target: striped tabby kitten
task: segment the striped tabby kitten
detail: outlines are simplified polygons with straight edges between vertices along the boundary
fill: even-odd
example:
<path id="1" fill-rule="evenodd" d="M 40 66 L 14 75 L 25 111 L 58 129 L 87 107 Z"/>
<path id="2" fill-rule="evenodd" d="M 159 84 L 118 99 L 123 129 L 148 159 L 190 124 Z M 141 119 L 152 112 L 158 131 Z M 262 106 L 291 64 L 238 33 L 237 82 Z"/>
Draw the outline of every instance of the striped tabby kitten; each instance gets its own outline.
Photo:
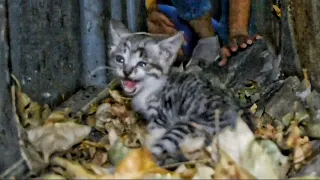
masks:
<path id="1" fill-rule="evenodd" d="M 220 128 L 235 124 L 239 108 L 238 104 L 227 90 L 213 85 L 199 73 L 193 72 L 175 72 L 171 71 L 171 67 L 176 57 L 177 52 L 184 40 L 182 32 L 170 37 L 160 37 L 144 33 L 130 33 L 121 23 L 112 20 L 110 24 L 110 39 L 109 50 L 110 64 L 115 71 L 116 76 L 121 78 L 124 92 L 128 95 L 133 97 L 132 106 L 135 110 L 143 115 L 145 119 L 149 122 L 148 129 L 151 135 L 155 136 L 157 140 L 152 146 L 151 150 L 156 157 L 160 160 L 169 156 L 175 158 L 172 156 L 178 154 L 179 145 L 185 137 L 192 135 L 201 136 L 210 134 L 212 136 L 216 133 L 215 120 L 215 116 L 217 108 L 221 111 L 220 120 Z"/>

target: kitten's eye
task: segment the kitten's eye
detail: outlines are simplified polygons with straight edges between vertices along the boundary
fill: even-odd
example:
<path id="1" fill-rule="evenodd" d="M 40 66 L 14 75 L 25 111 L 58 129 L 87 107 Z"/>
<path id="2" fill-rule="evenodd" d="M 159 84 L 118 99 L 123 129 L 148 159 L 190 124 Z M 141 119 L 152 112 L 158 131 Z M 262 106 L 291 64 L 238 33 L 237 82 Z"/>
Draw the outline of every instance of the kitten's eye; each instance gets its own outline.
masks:
<path id="1" fill-rule="evenodd" d="M 146 62 L 140 61 L 140 63 L 139 61 L 137 65 L 141 67 L 145 67 L 146 66 Z"/>
<path id="2" fill-rule="evenodd" d="M 116 62 L 121 63 L 125 62 L 124 61 L 124 58 L 122 56 L 118 55 L 116 57 Z"/>

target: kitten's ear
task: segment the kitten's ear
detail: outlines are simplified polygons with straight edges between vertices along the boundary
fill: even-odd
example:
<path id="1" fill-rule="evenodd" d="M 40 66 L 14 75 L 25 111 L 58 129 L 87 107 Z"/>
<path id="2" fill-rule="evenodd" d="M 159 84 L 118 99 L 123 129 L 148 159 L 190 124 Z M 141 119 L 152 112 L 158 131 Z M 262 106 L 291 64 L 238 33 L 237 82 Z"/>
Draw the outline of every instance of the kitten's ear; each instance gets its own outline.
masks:
<path id="1" fill-rule="evenodd" d="M 109 25 L 109 33 L 108 39 L 109 37 L 109 45 L 116 45 L 120 42 L 121 38 L 130 34 L 131 32 L 125 27 L 121 21 L 111 19 Z"/>
<path id="2" fill-rule="evenodd" d="M 180 32 L 173 36 L 163 40 L 158 43 L 161 49 L 164 49 L 170 52 L 171 54 L 176 55 L 178 51 L 181 47 L 184 41 L 184 34 L 181 30 Z"/>

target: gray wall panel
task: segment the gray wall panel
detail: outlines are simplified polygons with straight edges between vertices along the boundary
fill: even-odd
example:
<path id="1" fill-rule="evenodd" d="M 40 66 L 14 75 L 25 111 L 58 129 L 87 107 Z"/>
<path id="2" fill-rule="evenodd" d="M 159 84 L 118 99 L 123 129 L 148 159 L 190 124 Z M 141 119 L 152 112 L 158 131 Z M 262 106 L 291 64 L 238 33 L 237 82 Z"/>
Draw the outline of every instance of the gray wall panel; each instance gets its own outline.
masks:
<path id="1" fill-rule="evenodd" d="M 8 33 L 7 24 L 7 17 L 6 0 L 0 0 L 0 150 L 1 154 L 0 167 L 0 178 L 2 173 L 14 164 L 20 162 L 22 158 L 20 152 L 16 122 L 13 119 L 13 113 L 11 107 L 12 107 L 11 98 L 9 87 L 9 48 L 7 38 Z"/>
<path id="2" fill-rule="evenodd" d="M 48 1 L 44 0 L 9 0 L 9 7 L 10 37 L 10 46 L 13 68 L 13 72 L 22 82 L 23 91 L 30 95 L 33 99 L 44 103 L 55 104 L 61 101 L 62 95 L 68 97 L 75 92 L 79 85 L 82 64 L 80 56 L 80 25 L 79 0 L 52 0 Z"/>

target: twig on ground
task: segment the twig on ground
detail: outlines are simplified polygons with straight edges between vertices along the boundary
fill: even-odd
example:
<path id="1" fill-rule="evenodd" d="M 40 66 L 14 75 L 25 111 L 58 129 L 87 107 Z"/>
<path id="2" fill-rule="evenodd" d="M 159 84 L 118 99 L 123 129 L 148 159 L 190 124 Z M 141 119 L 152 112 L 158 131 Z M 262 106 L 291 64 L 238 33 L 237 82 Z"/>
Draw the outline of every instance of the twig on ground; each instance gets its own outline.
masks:
<path id="1" fill-rule="evenodd" d="M 189 165 L 199 163 L 206 163 L 214 161 L 210 158 L 205 158 L 207 159 L 195 160 L 187 161 L 183 162 L 175 163 L 162 166 L 161 167 L 165 169 L 170 168 L 177 167 L 181 165 Z"/>

